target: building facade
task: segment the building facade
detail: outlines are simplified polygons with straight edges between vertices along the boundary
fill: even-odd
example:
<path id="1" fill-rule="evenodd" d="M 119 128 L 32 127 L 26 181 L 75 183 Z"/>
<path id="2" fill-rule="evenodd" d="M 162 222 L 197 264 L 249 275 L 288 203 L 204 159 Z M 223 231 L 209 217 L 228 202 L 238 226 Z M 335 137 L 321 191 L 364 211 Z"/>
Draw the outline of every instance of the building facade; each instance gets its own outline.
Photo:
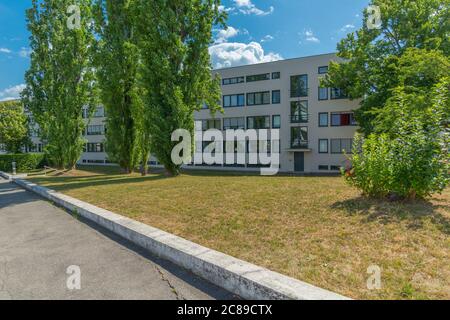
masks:
<path id="1" fill-rule="evenodd" d="M 359 101 L 350 101 L 339 88 L 321 88 L 320 79 L 326 75 L 330 61 L 340 61 L 334 53 L 321 55 L 216 70 L 212 73 L 220 75 L 222 83 L 222 106 L 225 112 L 213 114 L 206 108 L 195 113 L 195 121 L 201 121 L 204 130 L 211 129 L 225 130 L 230 129 L 280 129 L 279 151 L 280 155 L 280 172 L 299 173 L 325 173 L 336 172 L 349 162 L 346 155 L 351 153 L 353 138 L 357 128 L 353 111 L 359 107 Z M 105 165 L 109 164 L 104 144 L 106 115 L 103 107 L 99 107 L 92 119 L 86 119 L 87 125 L 85 136 L 88 142 L 78 164 Z M 196 168 L 222 170 L 259 170 L 258 166 L 248 164 L 233 166 L 222 165 L 206 166 L 195 166 Z M 32 152 L 42 151 L 42 145 L 37 137 L 33 137 L 34 147 Z M 151 164 L 158 165 L 157 159 L 152 159 Z"/>
<path id="2" fill-rule="evenodd" d="M 315 56 L 292 59 L 260 64 L 229 68 L 214 71 L 222 78 L 222 105 L 225 113 L 213 115 L 206 108 L 195 114 L 195 119 L 204 121 L 204 128 L 229 129 L 265 129 L 276 128 L 280 130 L 280 172 L 314 173 L 335 172 L 348 164 L 348 157 L 344 153 L 351 154 L 353 139 L 357 129 L 353 111 L 359 107 L 359 101 L 350 101 L 341 90 L 333 88 L 321 88 L 320 79 L 326 75 L 331 60 L 340 61 L 334 53 Z M 243 169 L 252 170 L 253 166 L 246 165 Z"/>

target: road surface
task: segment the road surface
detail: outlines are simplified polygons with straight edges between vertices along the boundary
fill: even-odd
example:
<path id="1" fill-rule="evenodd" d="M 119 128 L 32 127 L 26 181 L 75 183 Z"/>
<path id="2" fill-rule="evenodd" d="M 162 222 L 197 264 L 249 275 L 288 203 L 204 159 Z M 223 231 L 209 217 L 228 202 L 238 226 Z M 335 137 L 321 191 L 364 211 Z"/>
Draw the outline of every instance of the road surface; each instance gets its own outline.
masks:
<path id="1" fill-rule="evenodd" d="M 234 298 L 231 294 L 166 261 L 155 258 L 132 244 L 89 222 L 77 220 L 65 211 L 50 204 L 38 196 L 24 190 L 0 177 L 0 300 L 19 299 L 55 299 L 59 300 L 74 299 L 160 299 L 164 300 L 219 299 L 230 299 Z"/>

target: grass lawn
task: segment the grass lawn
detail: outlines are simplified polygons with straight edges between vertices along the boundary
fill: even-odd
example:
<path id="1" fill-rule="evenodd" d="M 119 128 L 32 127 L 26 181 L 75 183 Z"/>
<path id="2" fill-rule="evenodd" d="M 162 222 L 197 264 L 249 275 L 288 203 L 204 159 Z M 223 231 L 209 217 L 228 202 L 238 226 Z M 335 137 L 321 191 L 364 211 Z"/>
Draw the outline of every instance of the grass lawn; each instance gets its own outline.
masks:
<path id="1" fill-rule="evenodd" d="M 115 168 L 85 168 L 60 176 L 33 176 L 31 180 L 66 194 L 170 232 L 200 244 L 287 275 L 353 298 L 368 299 L 450 299 L 450 188 L 428 202 L 396 203 L 366 199 L 356 190 L 346 185 L 341 177 L 270 177 L 199 172 L 186 173 L 176 178 L 168 178 L 163 175 L 153 174 L 147 177 L 121 175 Z M 367 290 L 367 269 L 371 264 L 382 267 L 382 290 Z"/>

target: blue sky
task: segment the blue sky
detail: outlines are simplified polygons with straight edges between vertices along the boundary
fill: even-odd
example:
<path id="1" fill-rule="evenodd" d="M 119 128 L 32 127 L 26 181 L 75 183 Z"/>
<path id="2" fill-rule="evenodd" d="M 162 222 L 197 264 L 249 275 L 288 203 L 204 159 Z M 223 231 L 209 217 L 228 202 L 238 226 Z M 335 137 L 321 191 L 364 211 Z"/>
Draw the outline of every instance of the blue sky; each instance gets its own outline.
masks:
<path id="1" fill-rule="evenodd" d="M 361 13 L 368 5 L 370 0 L 223 0 L 221 10 L 226 10 L 229 15 L 227 30 L 214 29 L 215 42 L 210 49 L 213 64 L 216 68 L 269 61 L 332 52 L 336 51 L 336 43 L 349 32 L 353 31 L 361 26 L 362 17 Z M 31 0 L 0 0 L 0 100 L 15 98 L 23 87 L 24 79 L 24 74 L 29 65 L 29 58 L 28 33 L 26 29 L 25 9 L 30 6 Z"/>

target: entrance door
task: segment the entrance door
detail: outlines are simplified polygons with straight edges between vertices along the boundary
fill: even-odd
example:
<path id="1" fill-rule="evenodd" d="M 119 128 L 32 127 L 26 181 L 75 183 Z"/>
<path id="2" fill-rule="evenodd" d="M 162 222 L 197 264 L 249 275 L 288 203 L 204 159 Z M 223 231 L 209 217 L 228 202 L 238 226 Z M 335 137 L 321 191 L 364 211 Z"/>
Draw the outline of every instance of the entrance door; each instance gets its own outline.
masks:
<path id="1" fill-rule="evenodd" d="M 295 152 L 294 155 L 294 168 L 295 172 L 304 172 L 304 164 L 305 166 L 304 157 L 304 152 Z"/>

